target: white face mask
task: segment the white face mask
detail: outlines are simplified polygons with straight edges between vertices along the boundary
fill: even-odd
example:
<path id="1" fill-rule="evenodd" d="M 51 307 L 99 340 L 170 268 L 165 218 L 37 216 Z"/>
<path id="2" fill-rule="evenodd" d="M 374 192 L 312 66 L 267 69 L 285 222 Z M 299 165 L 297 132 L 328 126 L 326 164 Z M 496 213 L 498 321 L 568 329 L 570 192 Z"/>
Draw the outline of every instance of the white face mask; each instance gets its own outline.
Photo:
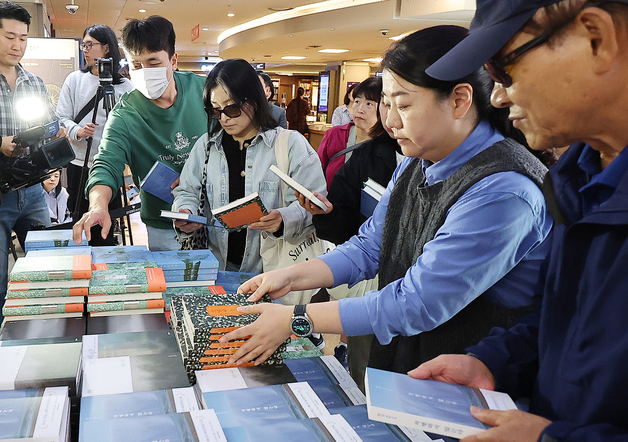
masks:
<path id="1" fill-rule="evenodd" d="M 149 99 L 157 99 L 161 97 L 169 85 L 171 80 L 167 80 L 167 72 L 168 66 L 163 67 L 158 67 L 144 68 L 136 70 L 130 70 L 129 73 L 133 84 L 143 95 Z"/>

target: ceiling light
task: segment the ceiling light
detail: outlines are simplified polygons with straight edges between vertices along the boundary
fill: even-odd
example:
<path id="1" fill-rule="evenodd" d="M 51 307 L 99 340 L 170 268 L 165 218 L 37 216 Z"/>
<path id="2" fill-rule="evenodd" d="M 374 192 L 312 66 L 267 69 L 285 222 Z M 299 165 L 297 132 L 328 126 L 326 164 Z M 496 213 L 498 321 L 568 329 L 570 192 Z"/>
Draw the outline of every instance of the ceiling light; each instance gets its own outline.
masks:
<path id="1" fill-rule="evenodd" d="M 233 17 L 236 15 L 233 13 L 228 13 L 227 16 L 229 17 Z"/>
<path id="2" fill-rule="evenodd" d="M 344 49 L 324 49 L 317 51 L 320 53 L 331 53 L 335 54 L 347 52 L 350 50 Z"/>
<path id="3" fill-rule="evenodd" d="M 381 57 L 374 57 L 376 58 L 371 58 L 363 59 L 364 62 L 377 63 L 381 63 L 382 59 Z"/>
<path id="4" fill-rule="evenodd" d="M 205 27 L 200 30 L 204 31 L 208 31 L 210 29 Z"/>
<path id="5" fill-rule="evenodd" d="M 304 56 L 284 56 L 280 58 L 284 60 L 302 60 L 307 58 Z"/>
<path id="6" fill-rule="evenodd" d="M 147 11 L 144 9 L 139 9 L 138 12 L 142 13 L 146 13 Z"/>

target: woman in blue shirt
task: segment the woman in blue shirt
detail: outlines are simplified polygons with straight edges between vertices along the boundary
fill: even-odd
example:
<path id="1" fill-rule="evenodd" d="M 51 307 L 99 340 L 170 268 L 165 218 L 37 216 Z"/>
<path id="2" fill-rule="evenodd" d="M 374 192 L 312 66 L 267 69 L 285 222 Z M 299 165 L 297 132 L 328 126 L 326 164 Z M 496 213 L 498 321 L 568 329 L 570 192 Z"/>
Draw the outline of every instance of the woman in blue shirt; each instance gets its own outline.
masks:
<path id="1" fill-rule="evenodd" d="M 315 287 L 330 287 L 345 283 L 354 284 L 379 272 L 379 290 L 366 293 L 365 297 L 308 305 L 307 314 L 315 332 L 345 333 L 350 336 L 373 334 L 378 337 L 371 354 L 370 365 L 403 373 L 435 355 L 445 352 L 461 352 L 479 336 L 485 336 L 493 326 L 506 326 L 531 308 L 536 275 L 549 247 L 548 238 L 552 224 L 540 188 L 546 169 L 523 146 L 505 137 L 509 127 L 502 112 L 491 107 L 489 100 L 492 84 L 483 68 L 454 82 L 436 81 L 425 74 L 425 69 L 465 37 L 467 30 L 456 26 L 440 26 L 419 31 L 405 38 L 388 50 L 382 63 L 384 103 L 389 109 L 386 125 L 392 128 L 406 158 L 398 167 L 372 217 L 363 224 L 358 234 L 329 254 L 303 264 L 257 276 L 243 285 L 239 291 L 254 292 L 252 298 L 257 299 L 266 292 L 276 299 L 293 290 Z M 259 364 L 290 334 L 293 315 L 291 307 L 275 305 L 243 307 L 245 313 L 263 313 L 255 323 L 226 335 L 225 341 L 251 334 L 250 338 L 232 358 L 230 362 L 254 360 Z"/>

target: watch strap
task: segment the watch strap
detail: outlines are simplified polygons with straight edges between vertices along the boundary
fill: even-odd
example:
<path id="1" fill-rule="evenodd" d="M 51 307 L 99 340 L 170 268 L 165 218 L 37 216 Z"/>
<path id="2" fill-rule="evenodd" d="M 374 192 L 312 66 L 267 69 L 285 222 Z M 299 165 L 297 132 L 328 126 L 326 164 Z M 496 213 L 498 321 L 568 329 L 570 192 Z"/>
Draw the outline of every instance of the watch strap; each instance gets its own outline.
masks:
<path id="1" fill-rule="evenodd" d="M 294 316 L 306 316 L 306 305 L 296 305 L 294 309 Z"/>

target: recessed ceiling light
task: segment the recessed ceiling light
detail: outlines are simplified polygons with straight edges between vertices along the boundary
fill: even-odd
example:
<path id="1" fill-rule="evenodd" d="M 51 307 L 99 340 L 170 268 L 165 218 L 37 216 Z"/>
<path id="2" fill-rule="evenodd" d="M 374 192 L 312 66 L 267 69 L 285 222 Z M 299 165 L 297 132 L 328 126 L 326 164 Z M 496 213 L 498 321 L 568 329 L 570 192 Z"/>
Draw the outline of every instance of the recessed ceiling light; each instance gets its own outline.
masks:
<path id="1" fill-rule="evenodd" d="M 200 30 L 204 31 L 208 31 L 210 29 L 205 27 Z"/>
<path id="2" fill-rule="evenodd" d="M 350 50 L 344 49 L 323 49 L 318 51 L 320 53 L 332 53 L 334 54 L 347 52 Z"/>
<path id="3" fill-rule="evenodd" d="M 146 13 L 147 11 L 144 9 L 139 9 L 138 12 L 142 13 Z"/>
<path id="4" fill-rule="evenodd" d="M 284 56 L 280 58 L 286 60 L 299 60 L 306 59 L 306 57 L 304 56 Z"/>
<path id="5" fill-rule="evenodd" d="M 236 15 L 233 13 L 228 13 L 227 16 L 229 17 L 233 17 Z"/>
<path id="6" fill-rule="evenodd" d="M 382 59 L 381 57 L 374 57 L 376 58 L 371 58 L 363 59 L 364 62 L 379 63 L 381 63 Z"/>

